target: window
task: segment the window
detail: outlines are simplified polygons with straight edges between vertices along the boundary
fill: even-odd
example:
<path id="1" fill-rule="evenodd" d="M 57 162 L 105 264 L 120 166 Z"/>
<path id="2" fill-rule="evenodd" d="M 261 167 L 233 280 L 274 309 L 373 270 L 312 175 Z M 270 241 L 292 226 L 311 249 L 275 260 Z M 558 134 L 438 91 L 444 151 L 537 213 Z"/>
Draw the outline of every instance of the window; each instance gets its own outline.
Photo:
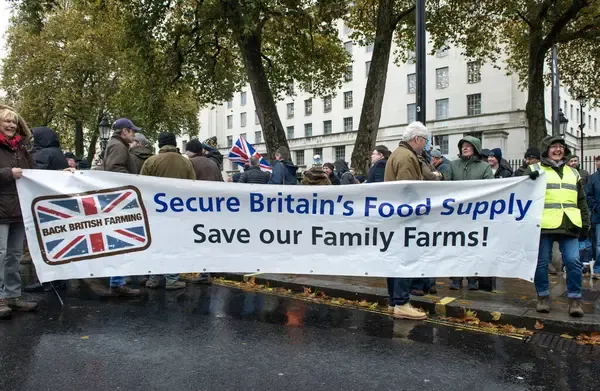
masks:
<path id="1" fill-rule="evenodd" d="M 245 112 L 241 113 L 240 114 L 240 125 L 241 127 L 245 127 L 246 125 L 247 117 L 247 113 Z"/>
<path id="2" fill-rule="evenodd" d="M 370 69 L 371 61 L 367 61 L 366 63 L 365 61 L 365 68 L 366 74 L 365 72 L 365 77 L 368 78 Z"/>
<path id="3" fill-rule="evenodd" d="M 449 117 L 449 99 L 438 99 L 440 100 L 436 100 L 436 120 L 441 120 L 445 119 Z"/>
<path id="4" fill-rule="evenodd" d="M 323 134 L 327 135 L 332 133 L 332 121 L 330 120 L 326 120 L 328 121 L 323 121 Z"/>
<path id="5" fill-rule="evenodd" d="M 563 113 L 566 114 L 567 112 L 567 102 L 568 101 L 564 100 L 564 106 Z"/>
<path id="6" fill-rule="evenodd" d="M 312 114 L 312 99 L 306 99 L 304 102 L 305 112 L 305 116 L 308 116 Z"/>
<path id="7" fill-rule="evenodd" d="M 313 156 L 317 155 L 321 157 L 322 160 L 323 158 L 323 148 L 314 148 L 313 151 Z"/>
<path id="8" fill-rule="evenodd" d="M 408 93 L 411 94 L 415 94 L 416 92 L 416 73 L 412 73 L 407 75 L 407 79 Z"/>
<path id="9" fill-rule="evenodd" d="M 352 51 L 353 45 L 352 41 L 349 41 L 344 43 L 344 49 L 345 49 L 347 53 L 352 54 Z"/>
<path id="10" fill-rule="evenodd" d="M 366 52 L 369 53 L 373 52 L 374 47 L 374 43 L 371 43 L 366 46 Z"/>
<path id="11" fill-rule="evenodd" d="M 245 140 L 247 140 L 247 134 L 245 133 L 240 133 L 240 136 L 239 137 Z"/>
<path id="12" fill-rule="evenodd" d="M 230 100 L 227 102 L 227 108 L 230 109 L 232 108 L 233 102 L 234 101 Z"/>
<path id="13" fill-rule="evenodd" d="M 594 118 L 594 132 L 598 131 L 597 130 L 597 120 L 598 119 Z"/>
<path id="14" fill-rule="evenodd" d="M 332 108 L 332 97 L 330 96 L 325 96 L 323 99 L 323 103 L 324 107 L 323 109 L 325 113 L 331 112 Z"/>
<path id="15" fill-rule="evenodd" d="M 470 136 L 476 138 L 481 141 L 483 142 L 483 132 L 466 132 L 468 133 L 464 133 L 463 137 Z"/>
<path id="16" fill-rule="evenodd" d="M 233 117 L 232 115 L 228 115 L 227 118 L 227 129 L 232 129 L 233 127 Z"/>
<path id="17" fill-rule="evenodd" d="M 349 34 L 351 30 L 349 26 L 345 23 L 343 23 L 343 32 L 345 35 Z"/>
<path id="18" fill-rule="evenodd" d="M 230 148 L 232 147 L 233 143 L 233 136 L 227 136 L 227 147 Z"/>
<path id="19" fill-rule="evenodd" d="M 591 129 L 591 126 L 592 122 L 591 115 L 588 115 L 588 121 L 586 125 L 587 125 L 588 129 L 592 130 Z"/>
<path id="20" fill-rule="evenodd" d="M 579 109 L 576 109 L 576 122 L 580 122 L 580 114 Z"/>
<path id="21" fill-rule="evenodd" d="M 448 88 L 449 84 L 449 68 L 447 67 L 442 67 L 444 68 L 440 68 L 436 69 L 436 89 L 443 89 Z"/>
<path id="22" fill-rule="evenodd" d="M 407 56 L 407 64 L 415 64 L 416 62 L 416 55 L 415 51 L 411 50 L 409 50 Z"/>
<path id="23" fill-rule="evenodd" d="M 291 96 L 293 96 L 295 92 L 294 87 L 293 81 L 292 83 L 288 83 L 286 87 L 286 95 Z"/>
<path id="24" fill-rule="evenodd" d="M 241 102 L 241 106 L 245 106 L 247 102 L 247 92 L 241 92 L 240 98 Z"/>
<path id="25" fill-rule="evenodd" d="M 255 125 L 260 125 L 260 121 L 257 111 L 255 111 Z"/>
<path id="26" fill-rule="evenodd" d="M 334 148 L 334 152 L 335 160 L 339 160 L 340 159 L 345 160 L 345 146 L 335 146 Z"/>
<path id="27" fill-rule="evenodd" d="M 352 91 L 346 91 L 348 92 L 344 92 L 344 107 L 345 109 L 354 107 L 353 106 L 353 95 Z"/>
<path id="28" fill-rule="evenodd" d="M 477 115 L 481 114 L 481 94 L 470 94 L 472 95 L 467 95 L 467 115 L 471 116 L 473 115 Z"/>
<path id="29" fill-rule="evenodd" d="M 346 71 L 344 75 L 344 81 L 347 82 L 352 81 L 353 77 L 353 69 L 352 65 L 348 65 L 350 66 L 347 66 Z"/>
<path id="30" fill-rule="evenodd" d="M 408 104 L 407 107 L 407 123 L 409 123 L 409 124 L 416 121 L 416 104 L 414 103 L 412 104 Z"/>
<path id="31" fill-rule="evenodd" d="M 296 165 L 301 165 L 299 166 L 305 165 L 305 151 L 303 150 L 299 151 L 295 151 L 295 161 Z"/>
<path id="32" fill-rule="evenodd" d="M 305 137 L 311 137 L 312 135 L 312 123 L 306 123 L 308 124 L 304 124 L 304 129 Z"/>
<path id="33" fill-rule="evenodd" d="M 468 83 L 477 83 L 481 81 L 481 63 L 478 61 L 467 62 L 468 79 Z"/>
<path id="34" fill-rule="evenodd" d="M 294 126 L 289 126 L 286 128 L 287 138 L 289 139 L 293 139 L 294 137 Z"/>
<path id="35" fill-rule="evenodd" d="M 570 108 L 570 112 L 569 119 L 573 120 L 574 116 L 573 115 L 574 113 L 573 106 L 571 103 Z"/>
<path id="36" fill-rule="evenodd" d="M 288 103 L 287 106 L 287 118 L 289 119 L 294 117 L 294 103 Z"/>
<path id="37" fill-rule="evenodd" d="M 344 123 L 344 132 L 351 132 L 353 129 L 353 117 L 347 117 L 343 119 Z"/>
<path id="38" fill-rule="evenodd" d="M 573 134 L 573 127 L 570 127 L 570 133 Z"/>
<path id="39" fill-rule="evenodd" d="M 261 131 L 255 131 L 255 144 L 259 144 L 262 143 L 262 135 Z"/>
<path id="40" fill-rule="evenodd" d="M 449 52 L 449 48 L 450 49 L 448 45 L 444 45 L 438 50 L 436 52 L 435 56 L 438 58 L 440 58 L 448 56 Z"/>
<path id="41" fill-rule="evenodd" d="M 440 147 L 440 152 L 444 155 L 449 153 L 449 142 L 448 137 L 447 135 L 444 135 L 440 136 L 435 136 L 434 139 L 434 143 L 435 145 Z"/>

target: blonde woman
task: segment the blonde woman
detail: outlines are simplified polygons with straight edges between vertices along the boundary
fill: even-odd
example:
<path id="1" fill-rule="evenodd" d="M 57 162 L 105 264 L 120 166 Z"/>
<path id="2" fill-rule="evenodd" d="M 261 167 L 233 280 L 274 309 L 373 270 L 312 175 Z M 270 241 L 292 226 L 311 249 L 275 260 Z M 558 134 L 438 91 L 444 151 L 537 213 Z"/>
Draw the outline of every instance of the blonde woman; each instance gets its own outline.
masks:
<path id="1" fill-rule="evenodd" d="M 19 270 L 19 266 L 22 253 L 25 234 L 16 185 L 16 181 L 22 177 L 23 169 L 34 168 L 32 157 L 25 146 L 31 140 L 31 133 L 24 120 L 11 108 L 0 104 L 0 288 L 0 311 L 0 319 L 10 318 L 12 311 L 31 311 L 37 309 L 37 303 L 24 300 L 21 296 L 21 280 Z"/>

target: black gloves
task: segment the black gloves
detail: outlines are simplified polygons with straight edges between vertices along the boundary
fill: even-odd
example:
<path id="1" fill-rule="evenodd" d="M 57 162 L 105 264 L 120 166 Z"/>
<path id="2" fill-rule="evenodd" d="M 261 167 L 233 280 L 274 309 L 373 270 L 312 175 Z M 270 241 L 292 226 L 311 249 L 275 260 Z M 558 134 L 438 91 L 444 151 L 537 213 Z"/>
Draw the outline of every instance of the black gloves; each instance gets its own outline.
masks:
<path id="1" fill-rule="evenodd" d="M 533 180 L 535 180 L 540 176 L 539 171 L 535 170 L 537 171 L 533 171 L 529 174 L 529 178 Z"/>

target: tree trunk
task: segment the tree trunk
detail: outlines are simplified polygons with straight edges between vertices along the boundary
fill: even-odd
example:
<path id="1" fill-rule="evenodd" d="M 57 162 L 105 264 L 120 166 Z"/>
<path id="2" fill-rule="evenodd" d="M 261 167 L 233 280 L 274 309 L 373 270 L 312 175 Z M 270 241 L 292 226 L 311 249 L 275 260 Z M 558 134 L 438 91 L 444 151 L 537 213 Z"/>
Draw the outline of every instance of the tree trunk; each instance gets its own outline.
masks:
<path id="1" fill-rule="evenodd" d="M 83 157 L 84 147 L 83 121 L 79 119 L 75 120 L 75 156 L 79 159 Z"/>
<path id="2" fill-rule="evenodd" d="M 526 106 L 526 115 L 528 123 L 529 141 L 529 146 L 539 146 L 541 141 L 548 135 L 547 128 L 545 110 L 545 85 L 543 77 L 544 62 L 546 53 L 541 50 L 542 36 L 541 31 L 530 30 L 529 53 L 529 58 L 528 67 L 529 71 L 528 82 L 528 100 Z"/>
<path id="3" fill-rule="evenodd" d="M 368 170 L 371 151 L 375 148 L 385 91 L 389 61 L 393 36 L 397 23 L 397 18 L 393 12 L 394 0 L 379 0 L 376 32 L 373 51 L 365 92 L 357 135 L 351 161 L 351 165 L 358 174 L 365 175 Z"/>
<path id="4" fill-rule="evenodd" d="M 99 136 L 98 131 L 95 131 L 92 135 L 88 149 L 87 158 L 86 158 L 89 167 L 92 167 L 93 160 L 95 156 L 96 150 L 96 146 Z"/>
<path id="5" fill-rule="evenodd" d="M 261 38 L 257 32 L 244 34 L 238 37 L 238 43 L 243 59 L 249 83 L 251 88 L 256 109 L 262 129 L 264 139 L 266 144 L 268 159 L 272 161 L 275 159 L 275 153 L 278 148 L 282 146 L 289 148 L 285 132 L 278 113 L 277 108 L 264 68 L 261 55 Z"/>

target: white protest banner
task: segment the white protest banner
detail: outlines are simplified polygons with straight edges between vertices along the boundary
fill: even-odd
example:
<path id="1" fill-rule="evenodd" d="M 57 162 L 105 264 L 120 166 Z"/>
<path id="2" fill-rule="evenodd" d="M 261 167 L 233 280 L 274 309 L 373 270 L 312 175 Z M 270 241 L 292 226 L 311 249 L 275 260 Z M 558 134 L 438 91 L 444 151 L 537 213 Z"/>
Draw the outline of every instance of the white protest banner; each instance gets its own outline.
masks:
<path id="1" fill-rule="evenodd" d="M 344 186 L 294 186 L 252 185 L 158 178 L 96 171 L 61 172 L 27 170 L 17 183 L 29 247 L 40 281 L 75 278 L 193 272 L 255 272 L 330 275 L 419 277 L 480 276 L 515 277 L 532 281 L 536 266 L 546 178 L 534 180 L 524 177 L 508 179 L 455 182 L 399 182 Z"/>

